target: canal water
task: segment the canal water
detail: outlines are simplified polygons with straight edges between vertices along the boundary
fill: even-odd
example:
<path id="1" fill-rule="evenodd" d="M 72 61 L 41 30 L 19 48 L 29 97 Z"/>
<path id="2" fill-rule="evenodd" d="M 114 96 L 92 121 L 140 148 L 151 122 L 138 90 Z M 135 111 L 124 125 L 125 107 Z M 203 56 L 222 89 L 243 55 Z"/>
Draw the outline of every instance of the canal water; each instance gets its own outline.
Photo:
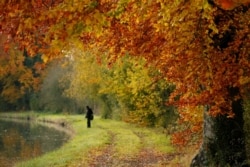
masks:
<path id="1" fill-rule="evenodd" d="M 69 139 L 69 135 L 62 131 L 59 131 L 54 128 L 50 128 L 46 126 L 40 125 L 42 124 L 33 123 L 25 121 L 10 121 L 0 120 L 0 167 L 11 167 L 17 162 L 30 159 L 41 155 L 54 150 L 58 148 L 64 144 Z"/>

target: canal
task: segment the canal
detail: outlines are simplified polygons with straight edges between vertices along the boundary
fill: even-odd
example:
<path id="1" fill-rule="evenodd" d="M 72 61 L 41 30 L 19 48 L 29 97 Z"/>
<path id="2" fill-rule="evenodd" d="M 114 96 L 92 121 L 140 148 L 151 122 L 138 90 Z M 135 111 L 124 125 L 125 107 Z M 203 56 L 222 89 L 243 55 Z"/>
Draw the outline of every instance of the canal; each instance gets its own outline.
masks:
<path id="1" fill-rule="evenodd" d="M 0 167 L 11 167 L 17 162 L 26 160 L 34 158 L 59 148 L 66 142 L 68 141 L 69 137 L 65 132 L 57 130 L 54 128 L 48 127 L 37 123 L 25 121 L 8 121 L 0 119 Z"/>

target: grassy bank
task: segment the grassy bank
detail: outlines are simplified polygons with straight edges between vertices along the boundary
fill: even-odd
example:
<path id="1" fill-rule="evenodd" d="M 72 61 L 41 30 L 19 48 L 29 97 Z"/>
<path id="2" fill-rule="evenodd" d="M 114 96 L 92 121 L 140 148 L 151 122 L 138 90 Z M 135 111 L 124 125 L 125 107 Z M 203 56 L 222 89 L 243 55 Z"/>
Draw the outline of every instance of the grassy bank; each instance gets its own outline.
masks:
<path id="1" fill-rule="evenodd" d="M 112 162 L 99 162 L 102 163 L 113 163 L 109 166 L 117 166 L 118 163 L 124 166 L 129 163 L 138 163 L 135 157 L 145 156 L 151 152 L 160 156 L 171 154 L 175 152 L 172 146 L 171 146 L 169 137 L 165 135 L 158 129 L 142 128 L 122 122 L 110 120 L 106 120 L 96 117 L 92 124 L 92 128 L 86 128 L 86 121 L 83 115 L 65 115 L 43 114 L 33 113 L 27 113 L 0 115 L 0 116 L 22 118 L 22 119 L 37 120 L 41 122 L 48 122 L 52 124 L 56 124 L 71 131 L 72 138 L 59 149 L 34 159 L 16 164 L 17 167 L 40 167 L 49 166 L 53 167 L 78 166 L 90 166 L 90 164 L 96 164 L 103 159 L 112 159 Z M 163 162 L 154 162 L 155 166 L 159 166 L 159 163 L 163 164 L 169 163 L 164 161 L 176 161 L 177 159 L 171 156 L 160 160 Z M 109 156 L 108 158 L 104 156 Z"/>

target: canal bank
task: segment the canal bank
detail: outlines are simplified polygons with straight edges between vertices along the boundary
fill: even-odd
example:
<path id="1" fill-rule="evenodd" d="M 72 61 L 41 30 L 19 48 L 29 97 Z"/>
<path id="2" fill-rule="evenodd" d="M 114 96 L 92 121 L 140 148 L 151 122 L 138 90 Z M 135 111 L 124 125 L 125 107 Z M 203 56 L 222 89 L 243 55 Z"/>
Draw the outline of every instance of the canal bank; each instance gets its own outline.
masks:
<path id="1" fill-rule="evenodd" d="M 17 113 L 0 113 L 1 119 L 10 119 L 18 121 L 29 121 L 36 122 L 40 124 L 43 124 L 47 126 L 53 126 L 54 128 L 66 131 L 71 135 L 71 139 L 61 147 L 58 149 L 38 157 L 34 158 L 33 159 L 15 164 L 14 166 L 19 167 L 40 167 L 49 166 L 53 167 L 72 166 L 79 166 L 79 164 L 86 165 L 88 157 L 86 156 L 91 149 L 94 148 L 99 147 L 107 142 L 108 139 L 106 133 L 103 129 L 97 128 L 91 128 L 91 130 L 86 128 L 86 121 L 84 115 L 73 115 L 53 114 L 47 113 L 25 112 Z M 100 119 L 97 116 L 96 119 Z"/>
<path id="2" fill-rule="evenodd" d="M 33 121 L 27 121 L 15 119 L 0 119 L 0 167 L 12 167 L 16 163 L 34 158 L 55 150 L 59 148 L 64 144 L 69 141 L 70 137 L 68 134 L 63 131 L 58 130 L 52 127 L 49 127 Z"/>
<path id="3" fill-rule="evenodd" d="M 120 166 L 148 166 L 152 167 L 167 166 L 178 166 L 180 163 L 183 164 L 189 163 L 192 157 L 190 156 L 185 156 L 175 151 L 170 142 L 170 137 L 163 133 L 162 134 L 162 129 L 156 128 L 144 128 L 129 124 L 124 122 L 106 119 L 102 119 L 96 115 L 91 128 L 87 128 L 87 122 L 83 115 L 62 115 L 33 113 L 37 120 L 48 120 L 48 122 L 56 122 L 60 124 L 63 119 L 66 123 L 66 127 L 70 127 L 74 130 L 74 135 L 68 142 L 58 149 L 41 156 L 28 161 L 22 162 L 15 165 L 15 167 L 43 167 L 47 166 L 54 167 L 78 167 L 101 166 L 117 167 Z M 180 154 L 183 159 L 178 159 Z M 189 153 L 194 151 L 187 150 Z"/>
<path id="4" fill-rule="evenodd" d="M 4 113 L 0 113 L 0 119 L 2 119 L 12 121 L 31 122 L 40 124 L 44 126 L 48 126 L 49 128 L 53 128 L 57 130 L 62 131 L 66 133 L 70 136 L 73 137 L 74 135 L 74 129 L 71 127 L 69 121 L 68 123 L 65 115 L 51 114 L 50 113 L 46 114 L 42 114 L 31 111 L 32 112 L 16 112 Z"/>

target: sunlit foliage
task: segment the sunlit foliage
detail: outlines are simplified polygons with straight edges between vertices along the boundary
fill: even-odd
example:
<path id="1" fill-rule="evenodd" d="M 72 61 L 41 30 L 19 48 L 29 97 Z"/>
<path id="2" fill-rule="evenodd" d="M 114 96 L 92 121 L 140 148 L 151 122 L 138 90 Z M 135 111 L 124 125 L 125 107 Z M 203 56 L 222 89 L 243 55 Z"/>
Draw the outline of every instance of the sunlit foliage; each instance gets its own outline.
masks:
<path id="1" fill-rule="evenodd" d="M 166 107 L 165 103 L 170 93 L 173 89 L 173 87 L 167 83 L 158 71 L 146 65 L 146 60 L 139 58 L 133 58 L 128 55 L 124 56 L 121 60 L 118 60 L 108 65 L 107 55 L 104 53 L 97 58 L 95 56 L 95 50 L 83 50 L 83 48 L 76 42 L 72 45 L 74 49 L 64 52 L 70 60 L 69 62 L 72 66 L 72 71 L 66 74 L 65 75 L 64 79 L 70 81 L 70 86 L 65 92 L 66 95 L 86 105 L 94 105 L 98 113 L 99 111 L 104 118 L 111 118 L 122 119 L 126 121 L 149 126 L 153 126 L 158 125 L 166 127 L 168 123 L 175 119 L 173 107 Z"/>
<path id="2" fill-rule="evenodd" d="M 173 89 L 173 86 L 169 85 L 163 78 L 159 72 L 151 67 L 146 65 L 146 60 L 139 58 L 133 58 L 127 55 L 116 61 L 110 68 L 106 69 L 102 75 L 103 80 L 103 84 L 101 88 L 99 93 L 106 94 L 112 94 L 118 103 L 118 105 L 123 113 L 121 116 L 123 120 L 139 124 L 146 125 L 154 125 L 161 124 L 162 126 L 167 124 L 167 120 L 171 118 L 173 119 L 174 111 L 173 113 L 173 108 L 165 106 L 165 103 L 170 94 Z"/>
<path id="3" fill-rule="evenodd" d="M 35 63 L 39 64 L 39 60 L 36 60 L 36 57 L 31 58 L 27 57 L 26 53 L 21 51 L 17 49 L 17 44 L 12 43 L 8 53 L 7 53 L 0 49 L 0 60 L 1 64 L 0 71 L 1 71 L 0 76 L 1 93 L 0 96 L 2 102 L 1 107 L 2 110 L 29 109 L 29 102 L 28 97 L 34 90 L 38 90 L 40 82 L 40 78 L 38 77 L 42 74 L 36 70 L 34 65 Z M 1 45 L 6 40 L 6 36 L 1 36 Z"/>
<path id="4" fill-rule="evenodd" d="M 61 67 L 61 63 L 55 62 L 52 62 L 47 70 L 47 74 L 43 81 L 42 85 L 41 83 L 41 88 L 37 94 L 37 99 L 35 99 L 37 104 L 38 109 L 43 111 L 47 111 L 61 113 L 82 113 L 81 109 L 84 108 L 80 105 L 74 100 L 64 95 L 64 91 L 68 88 L 68 82 L 64 83 L 66 84 L 61 84 L 61 80 L 63 79 L 64 75 L 69 69 L 71 67 Z"/>
<path id="5" fill-rule="evenodd" d="M 115 60 L 127 54 L 131 56 L 139 56 L 144 58 L 149 67 L 154 66 L 159 73 L 169 82 L 175 85 L 175 91 L 171 94 L 170 101 L 172 105 L 176 105 L 180 108 L 189 107 L 193 108 L 204 105 L 209 105 L 209 114 L 213 116 L 225 115 L 232 119 L 235 114 L 232 110 L 232 103 L 245 95 L 245 87 L 249 87 L 250 81 L 250 74 L 249 51 L 250 46 L 249 29 L 249 20 L 250 16 L 249 5 L 249 0 L 167 0 L 138 0 L 127 0 L 115 1 L 111 0 L 85 1 L 72 0 L 40 1 L 13 1 L 5 0 L 0 3 L 0 15 L 1 23 L 0 31 L 8 35 L 8 39 L 5 46 L 5 50 L 9 50 L 9 41 L 17 41 L 20 49 L 27 49 L 30 56 L 38 52 L 44 53 L 42 57 L 45 63 L 59 56 L 73 38 L 81 41 L 85 49 L 83 54 L 86 59 L 78 62 L 87 66 L 76 66 L 77 72 L 85 72 L 79 75 L 79 82 L 72 82 L 72 88 L 77 88 L 72 95 L 80 99 L 84 98 L 91 93 L 98 93 L 101 88 L 97 83 L 101 81 L 102 74 L 92 67 L 94 61 L 89 54 L 93 54 L 97 56 L 107 53 L 108 60 L 115 66 Z M 118 98 L 118 104 L 126 102 L 133 102 L 131 109 L 135 106 L 142 109 L 157 96 L 153 93 L 147 96 L 152 87 L 148 87 L 146 92 L 140 89 L 146 88 L 148 82 L 138 85 L 134 82 L 135 78 L 141 80 L 134 76 L 145 75 L 142 70 L 131 78 L 125 78 L 134 72 L 128 67 L 117 71 L 121 78 L 113 74 L 115 82 L 123 81 L 125 85 L 118 88 L 112 89 Z M 78 88 L 87 88 L 87 83 L 92 83 L 93 87 L 85 90 L 79 96 Z M 193 110 L 192 114 L 200 115 L 201 110 Z M 129 96 L 134 95 L 140 101 L 134 101 Z M 92 74 L 96 77 L 91 77 L 87 70 L 93 70 Z M 157 110 L 149 107 L 155 115 Z M 180 113 L 189 119 L 188 115 Z M 124 93 L 129 97 L 124 98 Z M 132 67 L 138 70 L 138 66 Z M 237 91 L 232 93 L 232 89 Z M 131 90 L 128 94 L 126 90 Z M 138 97 L 137 91 L 140 92 Z M 143 112 L 147 116 L 149 114 Z"/>

